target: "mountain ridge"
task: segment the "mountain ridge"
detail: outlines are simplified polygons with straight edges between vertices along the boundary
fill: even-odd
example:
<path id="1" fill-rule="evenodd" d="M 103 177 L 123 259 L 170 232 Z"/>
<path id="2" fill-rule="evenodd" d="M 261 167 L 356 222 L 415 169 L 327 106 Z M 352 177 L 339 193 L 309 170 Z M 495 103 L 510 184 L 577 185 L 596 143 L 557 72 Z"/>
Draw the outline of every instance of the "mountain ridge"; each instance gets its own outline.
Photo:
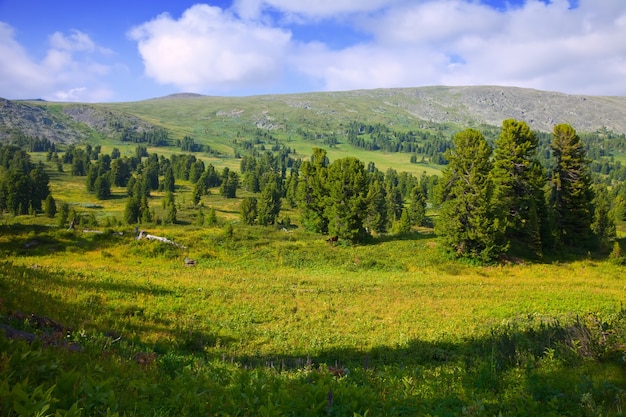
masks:
<path id="1" fill-rule="evenodd" d="M 0 99 L 0 139 L 16 133 L 47 138 L 55 142 L 74 143 L 96 135 L 110 138 L 113 125 L 123 125 L 141 131 L 149 130 L 156 126 L 179 127 L 181 132 L 192 123 L 230 123 L 268 130 L 294 128 L 304 125 L 331 130 L 342 124 L 354 120 L 367 123 L 382 123 L 410 128 L 414 126 L 444 124 L 453 125 L 458 129 L 485 125 L 500 126 L 503 120 L 510 118 L 526 121 L 532 129 L 548 132 L 558 123 L 569 123 L 579 132 L 611 131 L 619 134 L 626 133 L 626 97 L 577 95 L 515 87 L 487 86 L 428 86 L 424 87 L 264 95 L 243 97 L 209 96 L 193 93 L 180 93 L 128 103 L 60 103 L 40 101 L 23 101 Z"/>

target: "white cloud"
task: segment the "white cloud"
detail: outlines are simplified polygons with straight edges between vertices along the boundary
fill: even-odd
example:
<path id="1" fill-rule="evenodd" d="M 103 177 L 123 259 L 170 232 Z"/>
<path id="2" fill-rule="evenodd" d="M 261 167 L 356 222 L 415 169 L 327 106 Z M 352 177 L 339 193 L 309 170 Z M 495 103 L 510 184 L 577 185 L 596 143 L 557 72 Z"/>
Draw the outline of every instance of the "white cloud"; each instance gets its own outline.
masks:
<path id="1" fill-rule="evenodd" d="M 548 4 L 538 0 L 529 0 L 522 6 L 499 12 L 477 3 L 460 0 L 431 0 L 391 7 L 383 15 L 359 21 L 359 28 L 371 31 L 373 39 L 365 43 L 334 51 L 320 44 L 304 45 L 293 59 L 294 65 L 302 72 L 321 81 L 325 89 L 336 90 L 401 86 L 446 85 L 509 85 L 587 94 L 626 95 L 626 3 L 622 0 L 580 0 L 577 8 L 571 8 L 567 0 L 554 0 Z"/>
<path id="2" fill-rule="evenodd" d="M 78 101 L 99 101 L 111 99 L 114 93 L 101 85 L 99 78 L 109 73 L 109 66 L 93 60 L 91 56 L 94 52 L 110 54 L 108 49 L 98 47 L 87 34 L 74 30 L 67 36 L 59 32 L 52 34 L 49 39 L 50 45 L 45 57 L 41 62 L 37 62 L 30 57 L 27 52 L 16 40 L 12 27 L 0 21 L 0 96 L 8 98 L 43 98 L 49 100 Z"/>
<path id="3" fill-rule="evenodd" d="M 280 78 L 291 36 L 289 32 L 283 30 L 249 22 L 245 23 L 220 8 L 203 5 L 195 5 L 184 12 L 180 19 L 176 20 L 167 14 L 160 15 L 153 20 L 135 28 L 130 33 L 130 37 L 138 42 L 138 48 L 144 62 L 146 75 L 163 84 L 172 84 L 186 90 L 195 91 L 217 90 L 226 91 L 246 87 L 257 87 L 276 81 Z"/>

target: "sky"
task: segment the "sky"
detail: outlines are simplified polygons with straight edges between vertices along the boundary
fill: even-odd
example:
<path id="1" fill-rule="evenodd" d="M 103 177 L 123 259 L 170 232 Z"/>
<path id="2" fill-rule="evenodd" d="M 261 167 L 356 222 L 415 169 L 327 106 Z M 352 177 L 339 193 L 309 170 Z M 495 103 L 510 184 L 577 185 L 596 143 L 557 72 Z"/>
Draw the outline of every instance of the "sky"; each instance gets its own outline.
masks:
<path id="1" fill-rule="evenodd" d="M 454 86 L 487 85 L 512 86 L 587 95 L 626 95 L 626 0 L 212 0 L 201 2 L 182 0 L 136 2 L 132 0 L 0 0 L 0 97 L 11 99 L 41 99 L 56 101 L 104 102 L 141 100 L 182 92 L 228 96 L 444 85 Z"/>

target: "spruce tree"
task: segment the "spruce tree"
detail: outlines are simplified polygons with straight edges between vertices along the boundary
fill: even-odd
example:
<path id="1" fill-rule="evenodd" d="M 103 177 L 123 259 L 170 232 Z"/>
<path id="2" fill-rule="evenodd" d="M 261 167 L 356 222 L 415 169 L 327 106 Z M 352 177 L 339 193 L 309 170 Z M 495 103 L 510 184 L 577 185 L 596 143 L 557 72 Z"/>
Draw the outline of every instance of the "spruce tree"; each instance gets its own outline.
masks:
<path id="1" fill-rule="evenodd" d="M 503 241 L 503 222 L 496 215 L 493 205 L 493 196 L 494 188 L 491 176 L 492 164 L 490 160 L 492 151 L 481 132 L 473 129 L 468 129 L 454 135 L 453 147 L 445 153 L 449 163 L 443 171 L 443 177 L 438 186 L 439 199 L 441 203 L 440 213 L 436 225 L 436 231 L 442 238 L 442 242 L 446 249 L 458 256 L 476 258 L 486 261 L 494 260 L 508 249 Z"/>
<path id="2" fill-rule="evenodd" d="M 588 167 L 589 163 L 584 146 L 574 128 L 567 124 L 560 124 L 555 126 L 553 130 L 552 153 L 555 163 L 551 177 L 551 206 L 554 217 L 554 234 L 558 242 L 567 246 L 579 246 L 591 237 L 591 226 L 593 219 L 593 191 L 591 187 L 592 182 Z"/>

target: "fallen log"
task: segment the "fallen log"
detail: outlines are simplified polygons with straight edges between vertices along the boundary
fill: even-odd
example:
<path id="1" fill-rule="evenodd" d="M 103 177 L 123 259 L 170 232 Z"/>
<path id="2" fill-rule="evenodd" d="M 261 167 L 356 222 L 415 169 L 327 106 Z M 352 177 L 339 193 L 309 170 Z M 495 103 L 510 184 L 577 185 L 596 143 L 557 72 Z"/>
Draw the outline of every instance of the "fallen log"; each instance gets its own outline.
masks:
<path id="1" fill-rule="evenodd" d="M 149 234 L 145 231 L 140 231 L 137 237 L 137 240 L 144 239 L 155 240 L 172 245 L 179 248 L 186 249 L 186 247 L 164 237 L 157 236 Z"/>

